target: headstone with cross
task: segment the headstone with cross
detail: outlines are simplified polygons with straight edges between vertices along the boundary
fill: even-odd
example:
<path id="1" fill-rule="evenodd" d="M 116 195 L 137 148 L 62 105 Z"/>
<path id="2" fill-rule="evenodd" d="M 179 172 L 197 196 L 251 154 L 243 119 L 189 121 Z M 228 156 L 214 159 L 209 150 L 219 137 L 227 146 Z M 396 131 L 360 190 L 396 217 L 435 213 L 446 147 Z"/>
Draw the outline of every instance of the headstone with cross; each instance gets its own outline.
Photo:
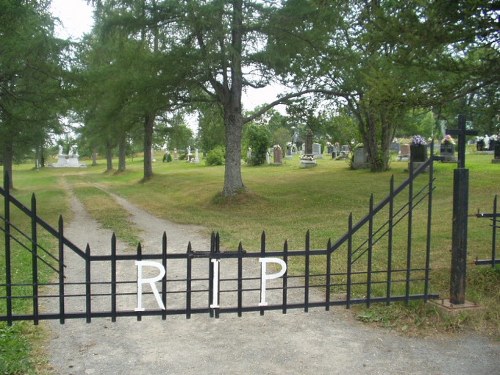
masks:
<path id="1" fill-rule="evenodd" d="M 454 171 L 453 208 L 452 243 L 451 278 L 450 283 L 450 303 L 460 305 L 465 303 L 466 275 L 467 239 L 468 205 L 469 170 L 465 168 L 465 160 L 466 138 L 468 136 L 477 135 L 477 131 L 467 130 L 466 127 L 465 115 L 458 115 L 458 129 L 447 130 L 446 134 L 453 135 L 458 137 L 458 156 L 457 167 Z"/>

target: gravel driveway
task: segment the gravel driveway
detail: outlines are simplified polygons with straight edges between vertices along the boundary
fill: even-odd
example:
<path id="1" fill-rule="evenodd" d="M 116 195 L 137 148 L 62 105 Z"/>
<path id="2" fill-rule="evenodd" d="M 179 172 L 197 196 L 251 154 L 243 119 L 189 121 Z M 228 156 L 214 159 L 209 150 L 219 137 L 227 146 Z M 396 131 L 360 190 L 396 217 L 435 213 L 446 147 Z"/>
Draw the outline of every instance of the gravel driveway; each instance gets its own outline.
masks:
<path id="1" fill-rule="evenodd" d="M 285 315 L 278 312 L 266 312 L 265 316 L 245 314 L 240 319 L 236 315 L 223 315 L 218 319 L 212 319 L 204 315 L 195 315 L 188 320 L 181 316 L 173 316 L 164 321 L 159 317 L 143 317 L 141 323 L 132 318 L 120 318 L 114 323 L 109 319 L 93 319 L 89 325 L 83 320 L 69 320 L 62 326 L 56 321 L 46 323 L 52 335 L 48 348 L 49 361 L 56 374 L 291 374 L 497 374 L 500 368 L 500 344 L 480 336 L 460 334 L 439 338 L 417 338 L 403 337 L 390 331 L 371 327 L 354 320 L 349 312 L 342 308 L 334 308 L 329 311 L 311 309 L 309 313 L 292 311 Z M 122 198 L 114 196 L 117 201 L 131 213 L 131 219 L 142 232 L 144 247 L 158 245 L 163 231 L 167 232 L 170 246 L 179 246 L 185 249 L 187 239 L 191 240 L 194 246 L 207 247 L 209 239 L 202 235 L 202 228 L 175 224 L 155 217 L 132 205 Z M 109 248 L 110 231 L 102 229 L 89 215 L 78 200 L 72 196 L 72 207 L 75 212 L 74 221 L 65 227 L 65 235 L 83 249 L 88 242 L 92 249 Z M 71 272 L 82 271 L 74 268 Z"/>

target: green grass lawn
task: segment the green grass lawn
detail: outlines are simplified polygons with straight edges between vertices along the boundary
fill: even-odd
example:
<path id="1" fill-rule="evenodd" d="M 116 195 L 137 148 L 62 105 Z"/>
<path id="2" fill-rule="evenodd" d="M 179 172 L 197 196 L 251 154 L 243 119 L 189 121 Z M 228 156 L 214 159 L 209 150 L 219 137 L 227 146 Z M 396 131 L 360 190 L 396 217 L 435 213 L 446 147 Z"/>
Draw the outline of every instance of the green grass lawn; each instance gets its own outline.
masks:
<path id="1" fill-rule="evenodd" d="M 243 179 L 249 192 L 231 200 L 224 200 L 219 196 L 223 185 L 224 167 L 207 167 L 202 163 L 193 165 L 183 161 L 154 164 L 154 178 L 142 183 L 142 159 L 136 158 L 128 163 L 126 172 L 118 174 L 104 173 L 105 163 L 84 169 L 59 169 L 47 168 L 37 171 L 26 165 L 16 166 L 14 171 L 15 197 L 29 204 L 32 192 L 36 192 L 40 216 L 55 226 L 60 213 L 67 221 L 71 219 L 68 198 L 62 183 L 63 179 L 70 185 L 92 215 L 105 226 L 114 230 L 120 239 L 133 243 L 139 235 L 127 220 L 127 214 L 108 198 L 95 184 L 121 196 L 159 217 L 181 223 L 199 224 L 207 228 L 207 236 L 213 231 L 220 232 L 222 248 L 235 249 L 241 240 L 246 250 L 259 251 L 261 233 L 265 230 L 269 249 L 281 250 L 284 240 L 288 240 L 290 249 L 299 249 L 304 246 L 305 231 L 310 230 L 313 248 L 324 248 L 329 238 L 334 241 L 346 232 L 348 214 L 352 213 L 355 221 L 367 214 L 370 194 L 374 195 L 375 204 L 388 195 L 390 177 L 394 176 L 396 186 L 407 177 L 407 162 L 393 162 L 390 171 L 376 174 L 363 170 L 350 170 L 347 163 L 326 158 L 318 161 L 318 167 L 311 169 L 300 169 L 298 159 L 286 159 L 283 166 L 242 167 Z M 359 307 L 353 309 L 360 319 L 392 327 L 404 331 L 448 331 L 464 328 L 499 335 L 500 273 L 486 266 L 478 267 L 472 265 L 473 259 L 489 257 L 491 250 L 491 227 L 488 220 L 471 217 L 469 221 L 468 254 L 469 261 L 467 298 L 484 306 L 481 312 L 465 313 L 449 317 L 422 303 L 413 303 L 408 306 L 396 304 L 389 307 L 377 306 L 369 310 Z M 450 262 L 454 164 L 445 164 L 437 162 L 435 166 L 436 189 L 434 193 L 431 266 L 432 292 L 447 298 L 449 294 L 449 272 Z M 492 155 L 467 155 L 467 166 L 470 170 L 469 211 L 471 215 L 478 210 L 491 212 L 494 195 L 500 193 L 500 164 L 491 164 Z M 395 239 L 395 247 L 405 247 L 406 239 L 403 233 Z M 12 330 L 2 326 L 0 337 L 11 337 Z M 416 230 L 414 234 L 417 247 L 422 231 Z M 416 212 L 415 220 L 417 224 L 424 214 Z M 3 357 L 6 343 L 0 340 Z"/>

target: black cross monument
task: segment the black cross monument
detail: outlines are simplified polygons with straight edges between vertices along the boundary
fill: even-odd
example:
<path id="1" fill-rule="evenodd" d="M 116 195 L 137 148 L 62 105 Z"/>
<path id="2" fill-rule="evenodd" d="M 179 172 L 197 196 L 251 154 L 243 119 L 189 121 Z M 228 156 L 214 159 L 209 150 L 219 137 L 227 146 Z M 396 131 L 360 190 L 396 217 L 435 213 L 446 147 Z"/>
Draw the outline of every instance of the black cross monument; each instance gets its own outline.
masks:
<path id="1" fill-rule="evenodd" d="M 464 115 L 458 115 L 458 129 L 446 130 L 446 134 L 458 136 L 458 156 L 457 167 L 454 171 L 453 206 L 452 239 L 451 281 L 450 284 L 450 303 L 459 305 L 465 303 L 466 275 L 467 241 L 468 201 L 469 170 L 465 168 L 466 135 L 478 135 L 477 131 L 466 130 L 466 120 Z"/>

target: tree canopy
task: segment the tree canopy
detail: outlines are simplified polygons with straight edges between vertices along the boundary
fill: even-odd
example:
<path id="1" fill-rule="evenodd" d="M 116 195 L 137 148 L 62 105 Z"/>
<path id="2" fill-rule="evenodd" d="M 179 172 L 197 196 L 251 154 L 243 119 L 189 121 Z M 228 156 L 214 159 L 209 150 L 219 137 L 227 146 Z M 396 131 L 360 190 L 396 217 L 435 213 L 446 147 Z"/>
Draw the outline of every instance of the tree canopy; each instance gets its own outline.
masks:
<path id="1" fill-rule="evenodd" d="M 114 147 L 119 149 L 119 170 L 125 169 L 124 156 L 129 140 L 143 136 L 144 179 L 152 177 L 151 150 L 155 140 L 178 138 L 178 144 L 191 142 L 180 114 L 197 112 L 199 119 L 199 146 L 206 152 L 223 145 L 225 150 L 225 170 L 222 195 L 231 196 L 245 189 L 241 168 L 242 142 L 246 123 L 268 128 L 273 142 L 282 143 L 310 127 L 318 138 L 343 142 L 359 134 L 367 150 L 372 171 L 389 169 L 389 146 L 394 136 L 405 131 L 434 131 L 429 122 L 453 121 L 458 111 L 466 114 L 474 127 L 486 133 L 498 132 L 499 60 L 498 5 L 488 0 L 426 0 L 410 2 L 402 0 L 268 1 L 246 0 L 108 0 L 88 1 L 95 6 L 95 27 L 82 41 L 77 55 L 65 48 L 70 45 L 53 37 L 53 22 L 47 11 L 49 2 L 1 0 L 0 82 L 0 131 L 4 163 L 9 168 L 15 151 L 36 147 L 58 126 L 58 115 L 71 108 L 85 124 L 80 132 L 92 148 L 107 149 L 109 170 Z M 275 101 L 244 112 L 242 95 L 251 88 L 262 88 L 278 82 L 285 88 Z M 278 103 L 287 105 L 287 116 L 271 111 Z M 67 101 L 77 95 L 79 101 Z"/>
<path id="2" fill-rule="evenodd" d="M 58 115 L 62 114 L 66 108 L 63 92 L 69 81 L 68 75 L 62 70 L 66 57 L 63 53 L 67 42 L 56 39 L 53 34 L 53 19 L 47 10 L 48 2 L 23 2 L 12 0 L 0 0 L 0 146 L 4 171 L 8 172 L 12 182 L 12 165 L 14 158 L 22 156 L 32 149 L 43 147 L 50 131 L 58 131 L 59 126 Z"/>

